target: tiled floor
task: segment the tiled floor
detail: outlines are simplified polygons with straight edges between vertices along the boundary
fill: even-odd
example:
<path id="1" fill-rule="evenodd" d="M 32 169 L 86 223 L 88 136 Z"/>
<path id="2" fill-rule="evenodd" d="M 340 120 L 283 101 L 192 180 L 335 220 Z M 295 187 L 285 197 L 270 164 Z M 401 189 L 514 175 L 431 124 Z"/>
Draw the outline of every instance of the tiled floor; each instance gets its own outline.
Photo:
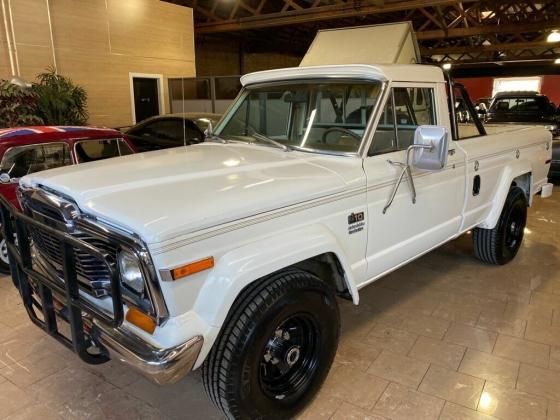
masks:
<path id="1" fill-rule="evenodd" d="M 515 262 L 503 267 L 485 266 L 473 258 L 470 235 L 466 235 L 362 290 L 360 307 L 341 301 L 343 331 L 338 354 L 330 374 L 319 395 L 301 416 L 307 419 L 521 419 L 560 419 L 560 188 L 556 188 L 554 197 L 546 201 L 537 197 L 531 211 L 524 244 Z M 114 362 L 96 367 L 82 365 L 73 354 L 48 338 L 28 321 L 9 278 L 0 278 L 0 418 L 19 419 L 204 419 L 221 417 L 205 397 L 199 375 L 195 373 L 174 386 L 159 388 Z"/>

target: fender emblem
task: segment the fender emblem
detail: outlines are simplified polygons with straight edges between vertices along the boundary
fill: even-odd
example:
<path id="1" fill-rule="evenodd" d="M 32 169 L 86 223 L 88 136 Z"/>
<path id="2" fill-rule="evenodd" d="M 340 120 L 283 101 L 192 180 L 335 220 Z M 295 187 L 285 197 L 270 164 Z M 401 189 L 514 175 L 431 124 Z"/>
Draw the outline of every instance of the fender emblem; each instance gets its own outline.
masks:
<path id="1" fill-rule="evenodd" d="M 363 230 L 365 225 L 365 219 L 364 212 L 361 212 L 357 213 L 351 213 L 348 217 L 348 234 L 353 234 L 359 232 Z"/>

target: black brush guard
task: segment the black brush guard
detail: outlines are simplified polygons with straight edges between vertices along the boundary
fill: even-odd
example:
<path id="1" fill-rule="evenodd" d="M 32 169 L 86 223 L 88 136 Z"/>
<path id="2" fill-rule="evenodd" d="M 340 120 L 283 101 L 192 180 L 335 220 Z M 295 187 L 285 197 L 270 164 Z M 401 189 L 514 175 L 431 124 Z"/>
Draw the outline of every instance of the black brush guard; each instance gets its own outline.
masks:
<path id="1" fill-rule="evenodd" d="M 0 196 L 0 208 L 3 234 L 6 241 L 11 272 L 14 283 L 18 288 L 26 310 L 32 322 L 44 330 L 55 339 L 71 349 L 85 362 L 91 364 L 100 364 L 109 360 L 107 352 L 93 341 L 89 333 L 89 326 L 84 323 L 84 317 L 96 320 L 106 325 L 116 328 L 122 324 L 124 315 L 119 272 L 113 257 L 84 242 L 34 219 L 20 212 L 4 198 Z M 112 306 L 112 314 L 106 313 L 81 296 L 76 269 L 74 248 L 86 252 L 104 261 L 109 269 L 110 275 Z M 60 240 L 61 251 L 63 258 L 63 283 L 58 279 L 52 279 L 33 268 L 29 230 L 29 226 L 42 230 Z M 71 338 L 67 337 L 60 332 L 57 323 L 57 315 L 69 323 Z M 65 302 L 60 302 L 67 309 L 62 311 L 54 306 L 53 291 L 56 296 L 65 298 Z M 36 310 L 41 311 L 43 320 L 37 316 Z M 36 285 L 36 292 L 30 283 L 30 278 Z M 97 348 L 98 352 L 91 353 L 88 349 Z"/>

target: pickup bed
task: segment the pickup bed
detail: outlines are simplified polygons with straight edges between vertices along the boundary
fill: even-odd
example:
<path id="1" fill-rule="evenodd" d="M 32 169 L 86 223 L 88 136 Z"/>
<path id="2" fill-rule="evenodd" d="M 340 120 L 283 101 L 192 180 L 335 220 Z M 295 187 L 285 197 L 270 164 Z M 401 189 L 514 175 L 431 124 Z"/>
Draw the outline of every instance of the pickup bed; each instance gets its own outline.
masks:
<path id="1" fill-rule="evenodd" d="M 259 72 L 242 77 L 243 91 L 204 143 L 37 173 L 22 179 L 19 195 L 24 214 L 15 213 L 6 202 L 1 207 L 6 238 L 18 237 L 8 245 L 12 271 L 32 320 L 55 338 L 69 346 L 88 364 L 120 359 L 160 384 L 176 381 L 193 369 L 201 368 L 208 397 L 230 418 L 289 418 L 310 400 L 327 374 L 336 351 L 339 334 L 338 297 L 358 304 L 361 288 L 440 245 L 473 229 L 474 255 L 487 264 L 504 264 L 513 259 L 521 246 L 528 208 L 535 194 L 551 195 L 547 177 L 551 156 L 551 133 L 542 127 L 493 126 L 486 133 L 463 90 L 454 91 L 439 68 L 420 65 L 330 65 Z M 459 94 L 474 114 L 471 125 L 456 123 L 453 106 Z M 70 322 L 71 337 L 58 333 L 60 322 Z"/>

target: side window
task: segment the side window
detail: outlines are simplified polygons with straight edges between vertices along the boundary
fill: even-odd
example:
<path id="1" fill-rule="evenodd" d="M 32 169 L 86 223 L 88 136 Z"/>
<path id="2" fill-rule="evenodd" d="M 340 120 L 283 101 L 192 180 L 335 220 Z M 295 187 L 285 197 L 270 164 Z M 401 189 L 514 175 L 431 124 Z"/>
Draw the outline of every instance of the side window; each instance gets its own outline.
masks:
<path id="1" fill-rule="evenodd" d="M 78 163 L 88 162 L 126 155 L 132 153 L 132 151 L 128 145 L 121 139 L 111 139 L 95 140 L 86 140 L 77 142 L 75 148 Z"/>
<path id="2" fill-rule="evenodd" d="M 371 156 L 385 153 L 395 151 L 397 150 L 397 140 L 393 109 L 393 97 L 391 92 L 386 103 L 382 114 L 373 137 L 373 140 L 369 150 L 368 155 Z"/>
<path id="3" fill-rule="evenodd" d="M 404 150 L 413 144 L 415 129 L 421 125 L 433 125 L 436 123 L 433 97 L 433 89 L 429 88 L 394 88 L 393 92 L 395 104 L 395 112 L 397 128 L 398 150 Z"/>
<path id="4" fill-rule="evenodd" d="M 134 153 L 133 151 L 127 142 L 122 139 L 119 139 L 118 142 L 119 151 L 121 156 L 129 155 Z"/>
<path id="5" fill-rule="evenodd" d="M 188 145 L 200 143 L 204 140 L 204 135 L 196 125 L 190 121 L 185 121 L 185 143 Z"/>
<path id="6" fill-rule="evenodd" d="M 399 150 L 406 150 L 413 142 L 416 128 L 421 125 L 436 125 L 436 116 L 434 104 L 434 90 L 431 88 L 398 88 L 392 88 L 392 90 L 378 124 L 368 155 L 374 155 Z"/>
<path id="7" fill-rule="evenodd" d="M 4 156 L 0 165 L 0 171 L 8 173 L 13 178 L 19 178 L 31 173 L 72 164 L 72 161 L 69 150 L 68 145 L 64 143 L 54 143 L 50 144 L 15 147 L 7 151 Z"/>

